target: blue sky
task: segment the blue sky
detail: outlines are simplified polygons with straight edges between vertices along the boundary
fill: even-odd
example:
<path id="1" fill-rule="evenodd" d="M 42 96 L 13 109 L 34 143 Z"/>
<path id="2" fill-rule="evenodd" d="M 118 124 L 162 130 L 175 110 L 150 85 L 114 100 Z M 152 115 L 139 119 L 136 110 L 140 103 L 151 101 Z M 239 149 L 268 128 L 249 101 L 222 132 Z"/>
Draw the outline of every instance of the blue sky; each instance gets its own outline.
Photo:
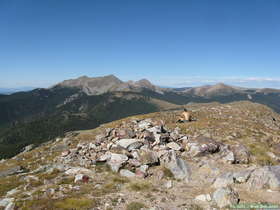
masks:
<path id="1" fill-rule="evenodd" d="M 158 85 L 171 86 L 190 86 L 223 82 L 235 85 L 255 87 L 273 87 L 280 88 L 280 0 L 147 0 L 13 0 L 0 0 L 0 87 L 13 87 L 26 86 L 47 87 L 62 80 L 86 75 L 92 77 L 113 74 L 125 81 L 146 78 Z"/>

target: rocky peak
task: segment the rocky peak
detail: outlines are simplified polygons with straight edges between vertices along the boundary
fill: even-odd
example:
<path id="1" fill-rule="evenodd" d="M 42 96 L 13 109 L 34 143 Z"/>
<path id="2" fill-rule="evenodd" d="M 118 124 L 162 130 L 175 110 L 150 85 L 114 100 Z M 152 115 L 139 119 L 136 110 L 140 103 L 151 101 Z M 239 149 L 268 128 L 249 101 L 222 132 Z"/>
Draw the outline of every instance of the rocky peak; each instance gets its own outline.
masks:
<path id="1" fill-rule="evenodd" d="M 76 79 L 74 79 L 66 80 L 56 85 L 56 86 L 67 87 L 73 87 L 82 89 L 86 94 L 91 95 L 97 95 L 105 93 L 109 91 L 113 90 L 123 83 L 122 81 L 113 75 L 107 75 L 109 76 L 97 77 L 92 77 L 92 78 L 85 76 L 80 77 Z"/>
<path id="2" fill-rule="evenodd" d="M 81 89 L 84 92 L 88 95 L 99 95 L 107 92 L 120 91 L 140 91 L 144 88 L 148 89 L 162 93 L 162 89 L 154 85 L 149 81 L 147 79 L 143 79 L 135 82 L 133 81 L 124 82 L 117 78 L 117 77 L 113 75 L 109 75 L 107 76 L 99 77 L 95 77 L 91 78 L 86 76 L 82 76 L 76 79 L 74 79 L 66 80 L 56 85 L 55 87 L 72 87 Z"/>

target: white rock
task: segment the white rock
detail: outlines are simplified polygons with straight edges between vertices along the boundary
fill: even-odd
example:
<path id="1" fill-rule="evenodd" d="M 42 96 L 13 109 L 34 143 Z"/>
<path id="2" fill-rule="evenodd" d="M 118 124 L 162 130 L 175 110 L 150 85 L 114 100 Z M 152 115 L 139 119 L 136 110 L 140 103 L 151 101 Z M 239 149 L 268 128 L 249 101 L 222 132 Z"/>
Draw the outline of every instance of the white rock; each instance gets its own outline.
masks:
<path id="1" fill-rule="evenodd" d="M 132 172 L 126 169 L 121 169 L 120 171 L 120 175 L 126 177 L 130 178 L 135 177 L 135 173 Z"/>
<path id="2" fill-rule="evenodd" d="M 111 157 L 110 160 L 107 161 L 107 163 L 111 168 L 112 171 L 117 172 L 118 172 L 120 168 L 128 159 L 129 158 L 125 155 L 121 154 L 111 153 Z"/>
<path id="3" fill-rule="evenodd" d="M 171 142 L 166 145 L 166 146 L 171 149 L 178 151 L 181 149 L 181 146 L 174 142 Z"/>
<path id="4" fill-rule="evenodd" d="M 95 144 L 93 143 L 91 143 L 88 145 L 89 149 L 93 149 L 94 150 L 97 148 Z"/>
<path id="5" fill-rule="evenodd" d="M 85 168 L 79 167 L 75 167 L 68 169 L 65 173 L 65 174 L 70 175 L 85 174 L 89 176 L 91 176 L 95 173 L 93 171 Z"/>
<path id="6" fill-rule="evenodd" d="M 145 173 L 143 174 L 147 173 L 147 171 L 149 167 L 148 165 L 141 165 L 139 168 L 141 172 Z"/>
<path id="7" fill-rule="evenodd" d="M 229 205 L 236 204 L 237 204 L 239 200 L 239 196 L 238 196 L 237 192 L 233 191 L 234 190 L 228 187 L 227 187 L 225 188 L 221 188 L 216 190 L 213 194 L 213 199 L 216 203 L 218 207 L 223 208 Z"/>
<path id="8" fill-rule="evenodd" d="M 168 189 L 172 188 L 173 186 L 172 180 L 168 180 L 165 184 L 165 187 Z"/>
<path id="9" fill-rule="evenodd" d="M 117 145 L 122 147 L 126 149 L 131 145 L 137 143 L 137 142 L 141 143 L 143 142 L 138 139 L 122 139 L 116 142 Z M 141 144 L 140 144 L 141 146 L 143 145 Z"/>
<path id="10" fill-rule="evenodd" d="M 0 207 L 4 207 L 5 209 L 6 210 L 6 209 L 8 206 L 10 210 L 12 205 L 13 207 L 14 198 L 5 198 L 1 200 L 0 201 Z"/>
<path id="11" fill-rule="evenodd" d="M 83 180 L 84 175 L 82 174 L 77 174 L 75 177 L 74 183 L 75 182 L 76 183 Z"/>
<path id="12" fill-rule="evenodd" d="M 100 156 L 98 160 L 99 161 L 103 162 L 109 160 L 111 157 L 111 153 L 110 152 L 106 152 L 106 153 Z"/>
<path id="13" fill-rule="evenodd" d="M 210 202 L 211 200 L 211 196 L 208 194 L 202 194 L 195 197 L 195 199 L 199 201 L 208 202 L 206 201 Z"/>

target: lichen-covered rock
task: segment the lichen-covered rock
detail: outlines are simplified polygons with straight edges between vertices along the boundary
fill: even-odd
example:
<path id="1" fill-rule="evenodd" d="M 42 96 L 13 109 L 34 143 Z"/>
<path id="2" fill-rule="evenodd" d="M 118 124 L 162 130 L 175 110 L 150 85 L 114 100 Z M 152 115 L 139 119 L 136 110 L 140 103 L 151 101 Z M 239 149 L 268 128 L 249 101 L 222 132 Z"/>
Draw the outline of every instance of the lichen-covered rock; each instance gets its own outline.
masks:
<path id="1" fill-rule="evenodd" d="M 250 161 L 250 153 L 247 148 L 243 145 L 241 144 L 237 144 L 239 145 L 234 145 L 230 147 L 230 148 L 234 155 L 234 163 L 241 164 L 248 164 Z"/>
<path id="2" fill-rule="evenodd" d="M 252 172 L 252 170 L 246 170 L 242 171 L 233 173 L 234 184 L 235 183 L 246 183 L 250 177 Z"/>
<path id="3" fill-rule="evenodd" d="M 135 173 L 134 173 L 129 170 L 125 169 L 121 169 L 120 171 L 120 175 L 126 177 L 131 178 L 136 176 Z"/>
<path id="4" fill-rule="evenodd" d="M 280 165 L 276 165 L 278 166 L 265 166 L 261 168 L 255 169 L 252 173 L 248 181 L 249 189 L 265 189 L 267 188 L 272 190 L 276 190 L 280 191 Z"/>
<path id="5" fill-rule="evenodd" d="M 143 144 L 143 142 L 137 139 L 122 139 L 118 141 L 115 143 L 119 146 L 129 150 L 130 151 L 134 149 L 136 149 L 140 148 Z"/>
<path id="6" fill-rule="evenodd" d="M 230 205 L 237 204 L 239 201 L 239 197 L 238 193 L 233 190 L 232 188 L 228 187 L 224 187 L 216 190 L 213 194 L 213 199 L 215 203 L 216 203 L 219 208 L 223 208 L 228 206 Z"/>
<path id="7" fill-rule="evenodd" d="M 219 152 L 221 144 L 214 140 L 210 138 L 202 136 L 200 136 L 193 140 L 188 143 L 187 146 L 189 153 L 191 157 L 198 157 Z"/>
<path id="8" fill-rule="evenodd" d="M 174 142 L 171 142 L 166 145 L 166 146 L 171 149 L 174 150 L 178 151 L 182 149 L 180 145 Z"/>
<path id="9" fill-rule="evenodd" d="M 117 172 L 118 172 L 121 167 L 122 167 L 125 162 L 127 162 L 128 158 L 126 155 L 122 154 L 111 153 L 111 156 L 109 160 L 107 160 L 107 163 L 110 167 L 112 171 Z"/>
<path id="10" fill-rule="evenodd" d="M 222 174 L 222 175 L 216 178 L 213 184 L 213 187 L 217 189 L 219 188 L 226 187 L 234 183 L 233 176 L 233 174 L 229 172 L 229 173 Z"/>
<path id="11" fill-rule="evenodd" d="M 176 179 L 184 180 L 188 182 L 189 180 L 190 182 L 191 174 L 191 170 L 186 161 L 178 157 L 177 156 L 175 152 L 176 151 L 170 151 L 160 159 L 161 163 L 161 165 L 165 167 L 170 170 Z"/>

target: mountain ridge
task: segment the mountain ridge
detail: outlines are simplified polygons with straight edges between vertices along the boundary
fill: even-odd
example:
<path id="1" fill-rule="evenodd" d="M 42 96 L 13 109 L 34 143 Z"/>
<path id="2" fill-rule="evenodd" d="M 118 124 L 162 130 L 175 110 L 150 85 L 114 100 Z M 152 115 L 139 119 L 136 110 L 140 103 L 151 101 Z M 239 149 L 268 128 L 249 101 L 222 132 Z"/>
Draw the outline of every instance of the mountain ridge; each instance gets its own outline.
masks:
<path id="1" fill-rule="evenodd" d="M 94 78 L 83 76 L 76 79 L 66 80 L 56 85 L 49 88 L 41 88 L 26 92 L 21 92 L 8 95 L 0 95 L 0 145 L 2 148 L 0 152 L 0 156 L 5 157 L 14 155 L 20 151 L 25 146 L 46 141 L 52 137 L 60 135 L 64 132 L 79 129 L 84 129 L 93 128 L 103 123 L 132 115 L 174 109 L 182 109 L 186 104 L 215 102 L 226 103 L 247 100 L 267 105 L 280 113 L 280 92 L 270 89 L 263 91 L 255 89 L 244 89 L 223 84 L 219 84 L 215 86 L 205 86 L 199 89 L 192 88 L 184 89 L 161 88 L 144 79 L 137 81 L 132 81 L 124 82 L 112 75 Z M 44 127 L 52 132 L 44 132 Z"/>

